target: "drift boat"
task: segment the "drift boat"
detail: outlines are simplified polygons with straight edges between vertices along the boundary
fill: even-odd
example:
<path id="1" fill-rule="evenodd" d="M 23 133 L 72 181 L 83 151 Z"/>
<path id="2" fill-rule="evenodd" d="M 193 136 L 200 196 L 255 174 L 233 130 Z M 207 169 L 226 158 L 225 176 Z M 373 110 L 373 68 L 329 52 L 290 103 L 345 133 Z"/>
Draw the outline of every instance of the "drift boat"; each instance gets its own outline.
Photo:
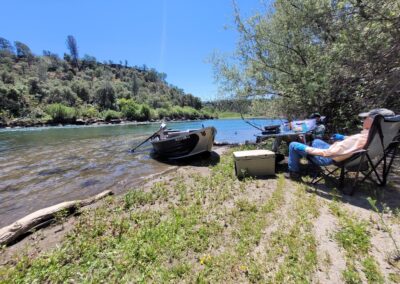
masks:
<path id="1" fill-rule="evenodd" d="M 180 131 L 181 130 L 162 129 L 152 138 L 151 142 L 155 153 L 161 157 L 171 159 L 176 159 L 185 158 L 205 152 L 211 152 L 217 130 L 213 127 L 204 127 L 200 129 Z"/>

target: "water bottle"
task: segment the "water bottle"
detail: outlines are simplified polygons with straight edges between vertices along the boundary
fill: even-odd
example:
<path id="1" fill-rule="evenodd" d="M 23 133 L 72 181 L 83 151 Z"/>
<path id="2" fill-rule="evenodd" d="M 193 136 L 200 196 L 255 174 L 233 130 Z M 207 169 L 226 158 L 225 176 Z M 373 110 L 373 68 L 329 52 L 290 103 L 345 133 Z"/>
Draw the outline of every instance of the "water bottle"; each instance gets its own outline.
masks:
<path id="1" fill-rule="evenodd" d="M 286 132 L 290 131 L 289 123 L 287 122 L 285 122 L 283 126 L 283 131 Z"/>
<path id="2" fill-rule="evenodd" d="M 305 133 L 307 132 L 307 125 L 304 121 L 301 126 L 302 126 L 302 132 Z"/>

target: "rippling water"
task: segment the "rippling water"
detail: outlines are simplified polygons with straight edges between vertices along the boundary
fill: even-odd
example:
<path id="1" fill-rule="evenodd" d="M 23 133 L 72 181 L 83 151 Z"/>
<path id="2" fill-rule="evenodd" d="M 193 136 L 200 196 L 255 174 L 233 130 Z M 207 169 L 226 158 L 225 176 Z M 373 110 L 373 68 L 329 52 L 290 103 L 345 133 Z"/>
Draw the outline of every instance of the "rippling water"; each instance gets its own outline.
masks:
<path id="1" fill-rule="evenodd" d="M 159 124 L 142 125 L 84 126 L 15 129 L 9 130 L 0 130 L 0 228 L 36 210 L 65 201 L 89 197 L 109 188 L 118 193 L 123 192 L 139 183 L 143 177 L 168 169 L 170 165 L 151 159 L 150 154 L 151 144 L 146 144 L 134 153 L 129 152 L 132 146 L 140 142 L 159 128 Z M 241 120 L 213 120 L 189 122 L 169 123 L 167 127 L 181 129 L 191 129 L 214 125 L 218 130 L 216 141 L 241 142 L 248 140 L 255 140 L 254 136 L 258 131 Z M 275 123 L 268 120 L 254 120 L 260 125 Z"/>

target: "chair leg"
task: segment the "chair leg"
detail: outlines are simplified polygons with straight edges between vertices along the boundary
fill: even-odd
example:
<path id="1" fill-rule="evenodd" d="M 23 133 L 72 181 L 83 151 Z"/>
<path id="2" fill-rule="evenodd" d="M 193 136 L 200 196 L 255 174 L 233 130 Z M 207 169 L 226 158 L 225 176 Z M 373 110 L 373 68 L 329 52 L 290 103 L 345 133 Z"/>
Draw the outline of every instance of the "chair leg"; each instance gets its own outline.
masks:
<path id="1" fill-rule="evenodd" d="M 352 184 L 352 187 L 349 193 L 349 195 L 353 195 L 356 189 L 356 187 L 358 183 L 358 179 L 361 169 L 363 162 L 364 162 L 365 154 L 361 156 L 361 159 L 357 169 L 356 175 Z"/>
<path id="2" fill-rule="evenodd" d="M 322 170 L 320 174 L 321 175 L 317 175 L 312 179 L 311 184 L 315 184 L 314 185 L 321 181 L 324 177 L 328 177 L 332 175 L 339 170 L 341 169 L 339 168 L 335 168 L 335 169 L 330 171 L 328 168 L 324 167 L 321 166 Z M 323 172 L 326 171 L 327 171 L 327 173 Z"/>
<path id="3" fill-rule="evenodd" d="M 364 182 L 367 178 L 378 185 L 382 186 L 386 185 L 388 176 L 395 157 L 396 157 L 398 151 L 398 147 L 397 144 L 393 147 L 391 147 L 385 151 L 383 157 L 382 157 L 374 164 L 370 158 L 368 154 L 367 153 L 367 158 L 369 163 L 371 167 L 371 169 L 366 173 L 363 172 L 364 176 L 364 178 L 360 182 Z M 382 174 L 381 178 L 378 172 L 378 167 L 383 161 L 383 167 Z M 376 181 L 372 177 L 372 173 L 374 173 L 376 177 Z M 390 158 L 389 162 L 387 159 L 390 157 Z"/>
<path id="4" fill-rule="evenodd" d="M 390 172 L 391 167 L 393 163 L 394 159 L 396 156 L 398 151 L 398 147 L 396 145 L 393 150 L 388 151 L 388 156 L 392 151 L 389 163 L 387 167 L 383 176 L 383 185 L 386 185 L 387 181 L 387 178 Z"/>
<path id="5" fill-rule="evenodd" d="M 343 165 L 341 168 L 339 183 L 339 188 L 341 191 L 344 187 L 345 170 L 344 166 Z"/>
<path id="6" fill-rule="evenodd" d="M 379 164 L 384 158 L 384 156 L 375 166 L 374 164 L 368 154 L 367 153 L 367 158 L 371 166 L 372 170 L 375 174 L 376 177 L 378 181 L 378 184 L 382 184 L 382 181 L 377 171 L 377 168 L 376 168 Z"/>

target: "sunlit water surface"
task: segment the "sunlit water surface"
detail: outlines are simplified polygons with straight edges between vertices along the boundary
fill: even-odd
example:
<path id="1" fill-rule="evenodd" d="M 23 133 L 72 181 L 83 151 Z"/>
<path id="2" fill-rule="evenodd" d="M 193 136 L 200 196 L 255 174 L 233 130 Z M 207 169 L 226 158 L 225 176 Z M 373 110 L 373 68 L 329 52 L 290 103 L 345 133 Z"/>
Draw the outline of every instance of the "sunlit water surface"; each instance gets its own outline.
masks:
<path id="1" fill-rule="evenodd" d="M 151 145 L 148 143 L 133 153 L 128 150 L 156 131 L 160 125 L 155 123 L 146 125 L 78 126 L 13 129 L 0 129 L 0 228 L 36 210 L 65 201 L 89 197 L 107 189 L 111 189 L 118 194 L 138 185 L 145 177 L 168 169 L 171 165 L 154 160 L 150 156 Z M 226 119 L 189 122 L 176 122 L 167 124 L 169 128 L 180 129 L 194 129 L 203 126 L 213 126 L 217 128 L 216 141 L 223 141 L 233 143 L 242 143 L 246 140 L 255 141 L 255 134 L 260 132 L 239 119 Z M 277 123 L 270 120 L 252 120 L 259 126 Z"/>

